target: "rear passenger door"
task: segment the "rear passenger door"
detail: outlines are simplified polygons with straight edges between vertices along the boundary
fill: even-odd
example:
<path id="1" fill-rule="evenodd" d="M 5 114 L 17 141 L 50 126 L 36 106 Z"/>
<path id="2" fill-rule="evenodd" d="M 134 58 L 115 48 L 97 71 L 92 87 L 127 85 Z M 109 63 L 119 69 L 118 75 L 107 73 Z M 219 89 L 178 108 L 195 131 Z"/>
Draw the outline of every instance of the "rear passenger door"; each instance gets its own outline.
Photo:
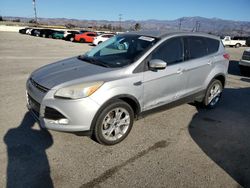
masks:
<path id="1" fill-rule="evenodd" d="M 204 83 L 208 75 L 211 71 L 213 67 L 214 58 L 213 54 L 209 55 L 208 43 L 206 38 L 205 37 L 193 36 L 186 36 L 188 37 L 184 37 L 185 53 L 186 58 L 186 62 L 183 65 L 183 73 L 185 76 L 187 80 L 185 92 L 187 95 L 196 93 L 204 89 Z"/>

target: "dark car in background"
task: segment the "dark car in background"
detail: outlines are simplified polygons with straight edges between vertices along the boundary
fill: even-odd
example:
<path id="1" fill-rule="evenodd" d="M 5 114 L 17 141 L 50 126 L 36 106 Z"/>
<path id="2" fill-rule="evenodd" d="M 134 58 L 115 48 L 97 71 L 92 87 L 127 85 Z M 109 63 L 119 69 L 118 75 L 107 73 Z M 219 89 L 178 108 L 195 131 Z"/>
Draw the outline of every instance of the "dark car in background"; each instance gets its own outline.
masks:
<path id="1" fill-rule="evenodd" d="M 40 31 L 40 35 L 38 36 L 45 38 L 52 38 L 53 34 L 53 33 L 58 32 L 57 30 L 47 29 L 41 29 Z"/>
<path id="2" fill-rule="evenodd" d="M 26 32 L 28 29 L 32 29 L 30 28 L 22 28 L 24 29 L 20 29 L 19 32 L 19 33 L 24 34 L 26 34 Z"/>
<path id="3" fill-rule="evenodd" d="M 38 36 L 36 37 L 40 36 L 40 29 L 33 29 L 31 32 L 32 37 L 33 36 Z"/>
<path id="4" fill-rule="evenodd" d="M 63 39 L 64 37 L 64 33 L 66 32 L 62 31 L 57 31 L 53 33 L 52 36 L 53 39 Z"/>

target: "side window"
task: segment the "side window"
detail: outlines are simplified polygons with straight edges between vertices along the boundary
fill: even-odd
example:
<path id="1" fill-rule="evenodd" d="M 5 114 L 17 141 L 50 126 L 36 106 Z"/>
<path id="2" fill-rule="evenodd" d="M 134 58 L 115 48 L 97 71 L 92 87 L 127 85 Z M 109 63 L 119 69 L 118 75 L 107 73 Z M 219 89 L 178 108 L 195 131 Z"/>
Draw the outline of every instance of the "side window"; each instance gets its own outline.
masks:
<path id="1" fill-rule="evenodd" d="M 169 65 L 170 65 L 178 63 L 183 61 L 183 46 L 181 38 L 174 38 L 168 40 L 162 44 L 153 52 L 151 60 L 152 59 L 160 59 L 168 63 L 166 64 Z"/>
<path id="2" fill-rule="evenodd" d="M 206 42 L 208 47 L 208 54 L 210 54 L 214 53 L 218 51 L 220 42 L 217 40 L 216 39 L 206 38 Z"/>
<path id="3" fill-rule="evenodd" d="M 192 37 L 188 37 L 189 53 L 189 59 L 193 59 L 202 57 L 207 55 L 208 51 L 206 43 L 205 38 L 201 37 L 197 37 L 193 36 Z"/>
<path id="4" fill-rule="evenodd" d="M 225 41 L 230 41 L 230 39 L 227 35 L 227 37 L 225 37 Z"/>

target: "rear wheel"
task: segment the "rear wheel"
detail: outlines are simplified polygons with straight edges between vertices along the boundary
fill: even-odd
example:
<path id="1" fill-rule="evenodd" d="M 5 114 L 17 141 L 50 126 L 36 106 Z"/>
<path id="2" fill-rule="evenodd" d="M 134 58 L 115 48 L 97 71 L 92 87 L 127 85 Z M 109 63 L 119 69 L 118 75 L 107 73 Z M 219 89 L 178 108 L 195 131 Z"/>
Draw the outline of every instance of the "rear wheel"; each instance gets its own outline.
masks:
<path id="1" fill-rule="evenodd" d="M 241 47 L 241 44 L 239 43 L 238 42 L 235 46 L 235 48 L 237 48 Z"/>
<path id="2" fill-rule="evenodd" d="M 46 35 L 44 34 L 41 35 L 43 36 L 41 37 L 46 38 Z"/>
<path id="3" fill-rule="evenodd" d="M 221 95 L 223 88 L 221 81 L 214 79 L 210 82 L 210 83 L 207 89 L 205 97 L 203 101 L 204 106 L 207 108 L 212 108 L 216 107 L 216 106 L 218 103 L 221 97 Z"/>
<path id="4" fill-rule="evenodd" d="M 118 143 L 125 139 L 129 133 L 131 129 L 133 124 L 134 114 L 132 108 L 126 102 L 119 100 L 115 100 L 110 104 L 106 106 L 98 116 L 94 130 L 94 135 L 97 141 L 102 144 L 107 145 L 113 145 Z"/>

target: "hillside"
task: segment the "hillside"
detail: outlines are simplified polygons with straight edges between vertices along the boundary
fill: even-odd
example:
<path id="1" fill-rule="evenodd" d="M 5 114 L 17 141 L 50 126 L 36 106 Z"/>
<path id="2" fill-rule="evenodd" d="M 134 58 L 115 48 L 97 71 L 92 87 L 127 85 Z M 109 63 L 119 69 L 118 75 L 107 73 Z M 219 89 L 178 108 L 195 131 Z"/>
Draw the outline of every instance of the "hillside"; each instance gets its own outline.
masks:
<path id="1" fill-rule="evenodd" d="M 218 35 L 244 36 L 250 36 L 250 22 L 245 21 L 241 21 L 225 20 L 217 18 L 192 17 L 183 17 L 175 20 L 143 20 L 139 21 L 133 20 L 126 20 L 121 22 L 121 25 L 124 30 L 129 30 L 133 28 L 136 23 L 140 23 L 142 29 L 147 30 L 175 30 L 179 30 L 180 25 L 181 23 L 181 30 L 190 31 L 195 31 L 197 30 L 203 32 L 207 32 Z M 82 20 L 62 18 L 39 18 L 39 23 L 49 25 L 59 25 L 72 24 L 78 27 L 86 28 L 89 27 L 101 27 L 110 25 L 113 27 L 119 27 L 119 21 L 97 20 Z M 4 17 L 5 20 L 14 20 L 18 19 L 22 22 L 28 22 L 33 18 L 15 17 Z"/>

